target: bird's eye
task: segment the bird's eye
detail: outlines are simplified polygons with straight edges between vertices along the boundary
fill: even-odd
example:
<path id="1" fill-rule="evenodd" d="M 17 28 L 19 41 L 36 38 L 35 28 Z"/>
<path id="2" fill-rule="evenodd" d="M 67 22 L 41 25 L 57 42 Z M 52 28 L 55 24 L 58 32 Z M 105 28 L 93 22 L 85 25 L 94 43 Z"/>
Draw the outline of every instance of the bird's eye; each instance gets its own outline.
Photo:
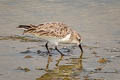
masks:
<path id="1" fill-rule="evenodd" d="M 78 39 L 78 41 L 81 41 L 81 39 Z"/>

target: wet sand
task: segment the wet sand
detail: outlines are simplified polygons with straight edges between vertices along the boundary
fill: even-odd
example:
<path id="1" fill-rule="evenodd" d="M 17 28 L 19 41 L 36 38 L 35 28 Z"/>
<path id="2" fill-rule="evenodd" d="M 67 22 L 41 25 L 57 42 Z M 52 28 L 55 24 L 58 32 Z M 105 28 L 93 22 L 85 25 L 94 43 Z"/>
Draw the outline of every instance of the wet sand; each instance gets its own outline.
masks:
<path id="1" fill-rule="evenodd" d="M 0 80 L 120 80 L 120 43 L 120 0 L 74 0 L 37 0 L 12 0 L 14 1 L 8 0 L 0 0 Z M 59 54 L 52 47 L 51 49 L 52 53 L 52 57 L 48 57 L 46 50 L 44 46 L 46 41 L 36 38 L 30 35 L 22 35 L 23 30 L 17 29 L 16 27 L 21 24 L 35 24 L 37 25 L 41 23 L 48 22 L 62 22 L 69 25 L 72 28 L 78 31 L 81 35 L 83 39 L 82 43 L 84 51 L 84 55 L 80 58 L 80 51 L 78 47 L 73 45 L 59 45 L 60 50 L 64 52 L 65 56 L 61 58 Z"/>

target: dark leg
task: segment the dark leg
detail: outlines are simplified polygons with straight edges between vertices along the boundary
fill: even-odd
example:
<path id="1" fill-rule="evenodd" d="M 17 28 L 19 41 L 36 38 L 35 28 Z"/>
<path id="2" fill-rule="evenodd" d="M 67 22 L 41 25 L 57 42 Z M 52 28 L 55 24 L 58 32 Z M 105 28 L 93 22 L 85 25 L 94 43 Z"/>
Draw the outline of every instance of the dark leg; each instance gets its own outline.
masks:
<path id="1" fill-rule="evenodd" d="M 48 52 L 49 56 L 51 56 L 48 46 L 48 41 L 45 45 L 46 48 Z"/>
<path id="2" fill-rule="evenodd" d="M 59 51 L 56 45 L 55 48 L 61 55 L 61 56 L 65 56 L 64 55 L 61 51 Z"/>

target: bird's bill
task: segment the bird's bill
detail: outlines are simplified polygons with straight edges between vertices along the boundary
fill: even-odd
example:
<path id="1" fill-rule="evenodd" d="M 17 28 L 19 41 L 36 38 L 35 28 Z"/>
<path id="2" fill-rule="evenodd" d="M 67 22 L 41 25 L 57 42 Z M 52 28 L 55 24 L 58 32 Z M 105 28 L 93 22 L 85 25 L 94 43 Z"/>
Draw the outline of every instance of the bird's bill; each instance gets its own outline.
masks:
<path id="1" fill-rule="evenodd" d="M 79 47 L 82 53 L 83 53 L 83 50 L 81 44 L 79 44 Z"/>

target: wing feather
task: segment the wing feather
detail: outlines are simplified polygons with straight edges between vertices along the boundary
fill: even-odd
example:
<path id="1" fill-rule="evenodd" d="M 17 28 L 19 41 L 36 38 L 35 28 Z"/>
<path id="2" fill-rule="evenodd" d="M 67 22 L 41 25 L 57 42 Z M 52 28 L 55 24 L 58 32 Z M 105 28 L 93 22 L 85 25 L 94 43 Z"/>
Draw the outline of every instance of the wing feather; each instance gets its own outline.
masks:
<path id="1" fill-rule="evenodd" d="M 39 24 L 37 27 L 33 27 L 30 31 L 29 28 L 26 32 L 34 34 L 39 36 L 43 36 L 54 37 L 58 37 L 62 38 L 71 33 L 72 29 L 71 31 L 71 27 L 70 29 L 66 24 L 60 23 L 47 23 L 43 24 Z"/>

